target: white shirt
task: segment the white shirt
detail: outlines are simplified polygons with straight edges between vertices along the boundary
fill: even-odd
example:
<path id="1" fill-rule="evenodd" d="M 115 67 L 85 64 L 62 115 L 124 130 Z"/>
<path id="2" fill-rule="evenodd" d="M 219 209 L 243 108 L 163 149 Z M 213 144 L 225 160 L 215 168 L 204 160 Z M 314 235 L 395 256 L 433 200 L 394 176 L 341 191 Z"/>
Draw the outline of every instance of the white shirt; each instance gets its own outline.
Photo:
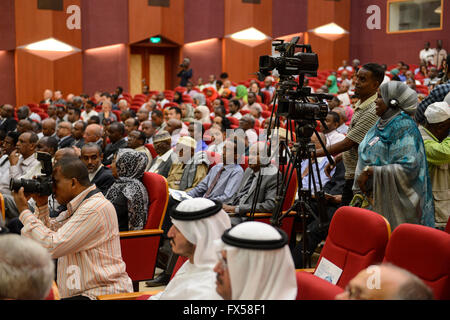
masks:
<path id="1" fill-rule="evenodd" d="M 31 120 L 34 120 L 40 123 L 41 121 L 41 117 L 37 114 L 33 112 L 29 117 Z"/>
<path id="2" fill-rule="evenodd" d="M 341 133 L 340 133 L 336 130 L 334 130 L 330 132 L 326 134 L 325 134 L 327 141 L 328 142 L 326 144 L 327 148 L 334 144 L 335 144 L 345 139 L 345 135 Z"/>
<path id="3" fill-rule="evenodd" d="M 92 116 L 98 116 L 98 114 L 95 110 L 91 110 L 88 114 L 86 111 L 84 111 L 81 113 L 81 117 L 82 117 L 84 121 L 88 121 Z"/>
<path id="4" fill-rule="evenodd" d="M 157 172 L 157 170 L 161 164 L 162 163 L 168 160 L 171 155 L 172 155 L 173 151 L 174 150 L 170 149 L 165 154 L 161 156 L 157 156 L 155 159 L 155 163 L 151 167 L 148 172 L 158 173 Z"/>
<path id="5" fill-rule="evenodd" d="M 10 164 L 8 155 L 3 155 L 0 159 L 0 193 L 8 195 L 12 194 L 11 193 L 9 189 L 10 177 L 9 172 Z"/>
<path id="6" fill-rule="evenodd" d="M 150 168 L 151 164 L 153 160 L 153 158 L 150 152 L 147 147 L 143 146 L 142 146 L 135 149 L 136 151 L 144 153 L 146 155 L 148 159 L 148 163 L 146 169 L 147 172 Z"/>
<path id="7" fill-rule="evenodd" d="M 349 106 L 351 105 L 351 101 L 348 93 L 346 91 L 345 93 L 339 94 L 337 97 L 342 103 L 343 106 Z"/>
<path id="8" fill-rule="evenodd" d="M 216 291 L 216 275 L 211 266 L 201 266 L 199 267 L 186 261 L 166 287 L 164 291 L 159 293 L 156 295 L 149 298 L 149 300 L 223 300 Z"/>
<path id="9" fill-rule="evenodd" d="M 245 133 L 248 139 L 249 143 L 249 145 L 256 143 L 258 140 L 258 136 L 255 130 L 253 129 L 249 129 L 245 131 Z"/>
<path id="10" fill-rule="evenodd" d="M 436 49 L 429 48 L 428 50 L 424 49 L 421 50 L 419 54 L 421 62 L 422 61 L 424 61 L 434 64 L 435 57 L 437 52 L 436 53 Z"/>
<path id="11" fill-rule="evenodd" d="M 89 175 L 89 179 L 92 183 L 92 181 L 95 177 L 96 175 L 100 170 L 103 166 L 104 165 L 100 164 L 96 171 L 92 173 L 87 174 Z"/>
<path id="12" fill-rule="evenodd" d="M 223 152 L 223 148 L 225 144 L 226 141 L 224 141 L 218 144 L 212 143 L 208 146 L 207 152 L 208 151 L 222 154 Z"/>
<path id="13" fill-rule="evenodd" d="M 36 157 L 36 153 L 33 154 L 26 159 L 24 159 L 22 155 L 20 155 L 18 163 L 14 166 L 10 166 L 9 172 L 11 178 L 15 178 L 16 179 L 21 177 L 25 175 L 28 176 L 35 173 L 38 169 L 37 165 L 41 165 L 40 164 Z M 40 170 L 37 174 L 37 176 L 41 174 Z"/>
<path id="14" fill-rule="evenodd" d="M 227 117 L 231 117 L 235 118 L 239 120 L 242 118 L 242 114 L 238 111 L 237 113 L 233 114 L 230 113 L 225 116 Z"/>

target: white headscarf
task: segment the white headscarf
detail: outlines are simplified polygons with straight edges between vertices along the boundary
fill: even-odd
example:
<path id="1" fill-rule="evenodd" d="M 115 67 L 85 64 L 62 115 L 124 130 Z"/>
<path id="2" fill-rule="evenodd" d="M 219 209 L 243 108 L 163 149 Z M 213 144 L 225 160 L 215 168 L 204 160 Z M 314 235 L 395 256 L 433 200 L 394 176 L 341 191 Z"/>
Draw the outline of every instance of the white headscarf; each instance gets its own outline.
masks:
<path id="1" fill-rule="evenodd" d="M 209 266 L 214 267 L 218 260 L 214 243 L 215 240 L 220 239 L 225 230 L 229 229 L 231 225 L 230 219 L 227 213 L 223 209 L 211 216 L 202 219 L 196 220 L 183 221 L 172 218 L 172 222 L 188 241 L 196 245 L 194 256 L 194 265 L 198 267 L 203 266 Z M 217 205 L 212 201 L 205 198 L 196 198 L 183 201 L 176 207 L 177 210 L 187 212 L 197 212 Z"/>
<path id="2" fill-rule="evenodd" d="M 289 249 L 287 245 L 279 249 L 270 250 L 252 249 L 245 249 L 225 244 L 221 239 L 216 242 L 216 248 L 220 250 L 226 250 L 227 254 L 227 263 L 230 276 L 232 296 L 232 300 L 294 300 L 297 295 L 297 287 L 294 263 Z M 279 232 L 273 227 L 264 223 L 251 221 L 238 224 L 228 233 L 235 238 L 251 240 L 279 240 L 282 238 Z"/>
<path id="3" fill-rule="evenodd" d="M 202 124 L 207 123 L 211 123 L 210 115 L 210 111 L 208 107 L 203 105 L 201 105 L 196 108 L 196 109 L 201 112 L 202 116 L 203 117 L 199 120 Z"/>

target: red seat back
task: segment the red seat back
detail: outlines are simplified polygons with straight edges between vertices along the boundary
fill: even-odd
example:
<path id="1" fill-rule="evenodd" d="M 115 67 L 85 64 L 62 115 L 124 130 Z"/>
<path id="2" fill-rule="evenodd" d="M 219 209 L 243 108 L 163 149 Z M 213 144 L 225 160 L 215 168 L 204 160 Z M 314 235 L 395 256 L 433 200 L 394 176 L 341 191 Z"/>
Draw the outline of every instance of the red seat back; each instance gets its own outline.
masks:
<path id="1" fill-rule="evenodd" d="M 450 299 L 450 235 L 443 231 L 424 226 L 404 223 L 400 225 L 394 230 L 387 246 L 384 262 L 388 262 L 407 270 L 414 274 L 424 281 L 433 291 L 435 299 L 440 300 L 446 300 Z"/>
<path id="2" fill-rule="evenodd" d="M 449 235 L 450 233 L 450 217 L 449 220 L 447 222 L 445 230 Z"/>
<path id="3" fill-rule="evenodd" d="M 336 296 L 344 291 L 341 287 L 337 286 L 310 273 L 301 271 L 297 271 L 296 276 L 298 291 L 297 295 L 296 300 L 334 300 Z"/>
<path id="4" fill-rule="evenodd" d="M 145 172 L 142 181 L 148 192 L 149 202 L 149 206 L 148 217 L 146 225 L 144 229 L 160 229 L 162 225 L 169 197 L 168 186 L 166 179 L 162 176 L 155 173 Z"/>
<path id="5" fill-rule="evenodd" d="M 364 209 L 353 207 L 342 207 L 337 210 L 332 219 L 329 228 L 328 235 L 317 264 L 318 266 L 322 258 L 324 257 L 343 270 L 342 274 L 337 283 L 341 288 L 345 287 L 349 281 L 357 275 L 362 270 L 373 264 L 379 263 L 383 260 L 384 252 L 390 236 L 390 225 L 384 217 L 377 213 Z"/>

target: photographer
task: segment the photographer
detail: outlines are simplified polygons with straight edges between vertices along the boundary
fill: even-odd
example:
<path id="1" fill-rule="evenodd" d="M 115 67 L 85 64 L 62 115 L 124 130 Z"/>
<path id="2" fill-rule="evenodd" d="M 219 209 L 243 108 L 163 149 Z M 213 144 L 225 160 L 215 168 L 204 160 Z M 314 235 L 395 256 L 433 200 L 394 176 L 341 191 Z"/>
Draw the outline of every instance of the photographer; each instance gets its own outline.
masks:
<path id="1" fill-rule="evenodd" d="M 90 184 L 88 169 L 79 158 L 65 157 L 56 164 L 53 170 L 54 195 L 59 204 L 67 206 L 68 210 L 61 213 L 57 219 L 49 218 L 48 197 L 35 194 L 31 195 L 36 202 L 37 208 L 35 214 L 28 210 L 28 201 L 23 188 L 14 193 L 14 199 L 18 208 L 21 213 L 19 218 L 23 224 L 22 235 L 36 241 L 47 248 L 53 259 L 58 259 L 58 286 L 62 298 L 81 299 L 94 299 L 99 295 L 128 292 L 132 292 L 132 283 L 125 270 L 125 264 L 122 259 L 120 248 L 119 229 L 115 210 L 112 205 L 95 186 Z"/>
<path id="2" fill-rule="evenodd" d="M 184 58 L 182 64 L 179 66 L 183 69 L 176 75 L 181 78 L 180 85 L 182 87 L 186 87 L 189 80 L 190 79 L 192 78 L 193 74 L 193 73 L 192 69 L 189 69 L 190 61 L 190 59 L 188 58 Z"/>

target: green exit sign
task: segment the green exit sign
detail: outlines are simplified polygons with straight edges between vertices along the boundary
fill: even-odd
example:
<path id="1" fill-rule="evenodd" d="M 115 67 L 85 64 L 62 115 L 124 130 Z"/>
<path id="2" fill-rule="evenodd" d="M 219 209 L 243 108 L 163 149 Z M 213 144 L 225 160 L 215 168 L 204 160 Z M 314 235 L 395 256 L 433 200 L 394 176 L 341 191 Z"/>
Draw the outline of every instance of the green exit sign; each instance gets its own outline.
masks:
<path id="1" fill-rule="evenodd" d="M 155 44 L 160 43 L 161 43 L 162 40 L 161 37 L 151 37 L 150 40 L 150 42 Z"/>

